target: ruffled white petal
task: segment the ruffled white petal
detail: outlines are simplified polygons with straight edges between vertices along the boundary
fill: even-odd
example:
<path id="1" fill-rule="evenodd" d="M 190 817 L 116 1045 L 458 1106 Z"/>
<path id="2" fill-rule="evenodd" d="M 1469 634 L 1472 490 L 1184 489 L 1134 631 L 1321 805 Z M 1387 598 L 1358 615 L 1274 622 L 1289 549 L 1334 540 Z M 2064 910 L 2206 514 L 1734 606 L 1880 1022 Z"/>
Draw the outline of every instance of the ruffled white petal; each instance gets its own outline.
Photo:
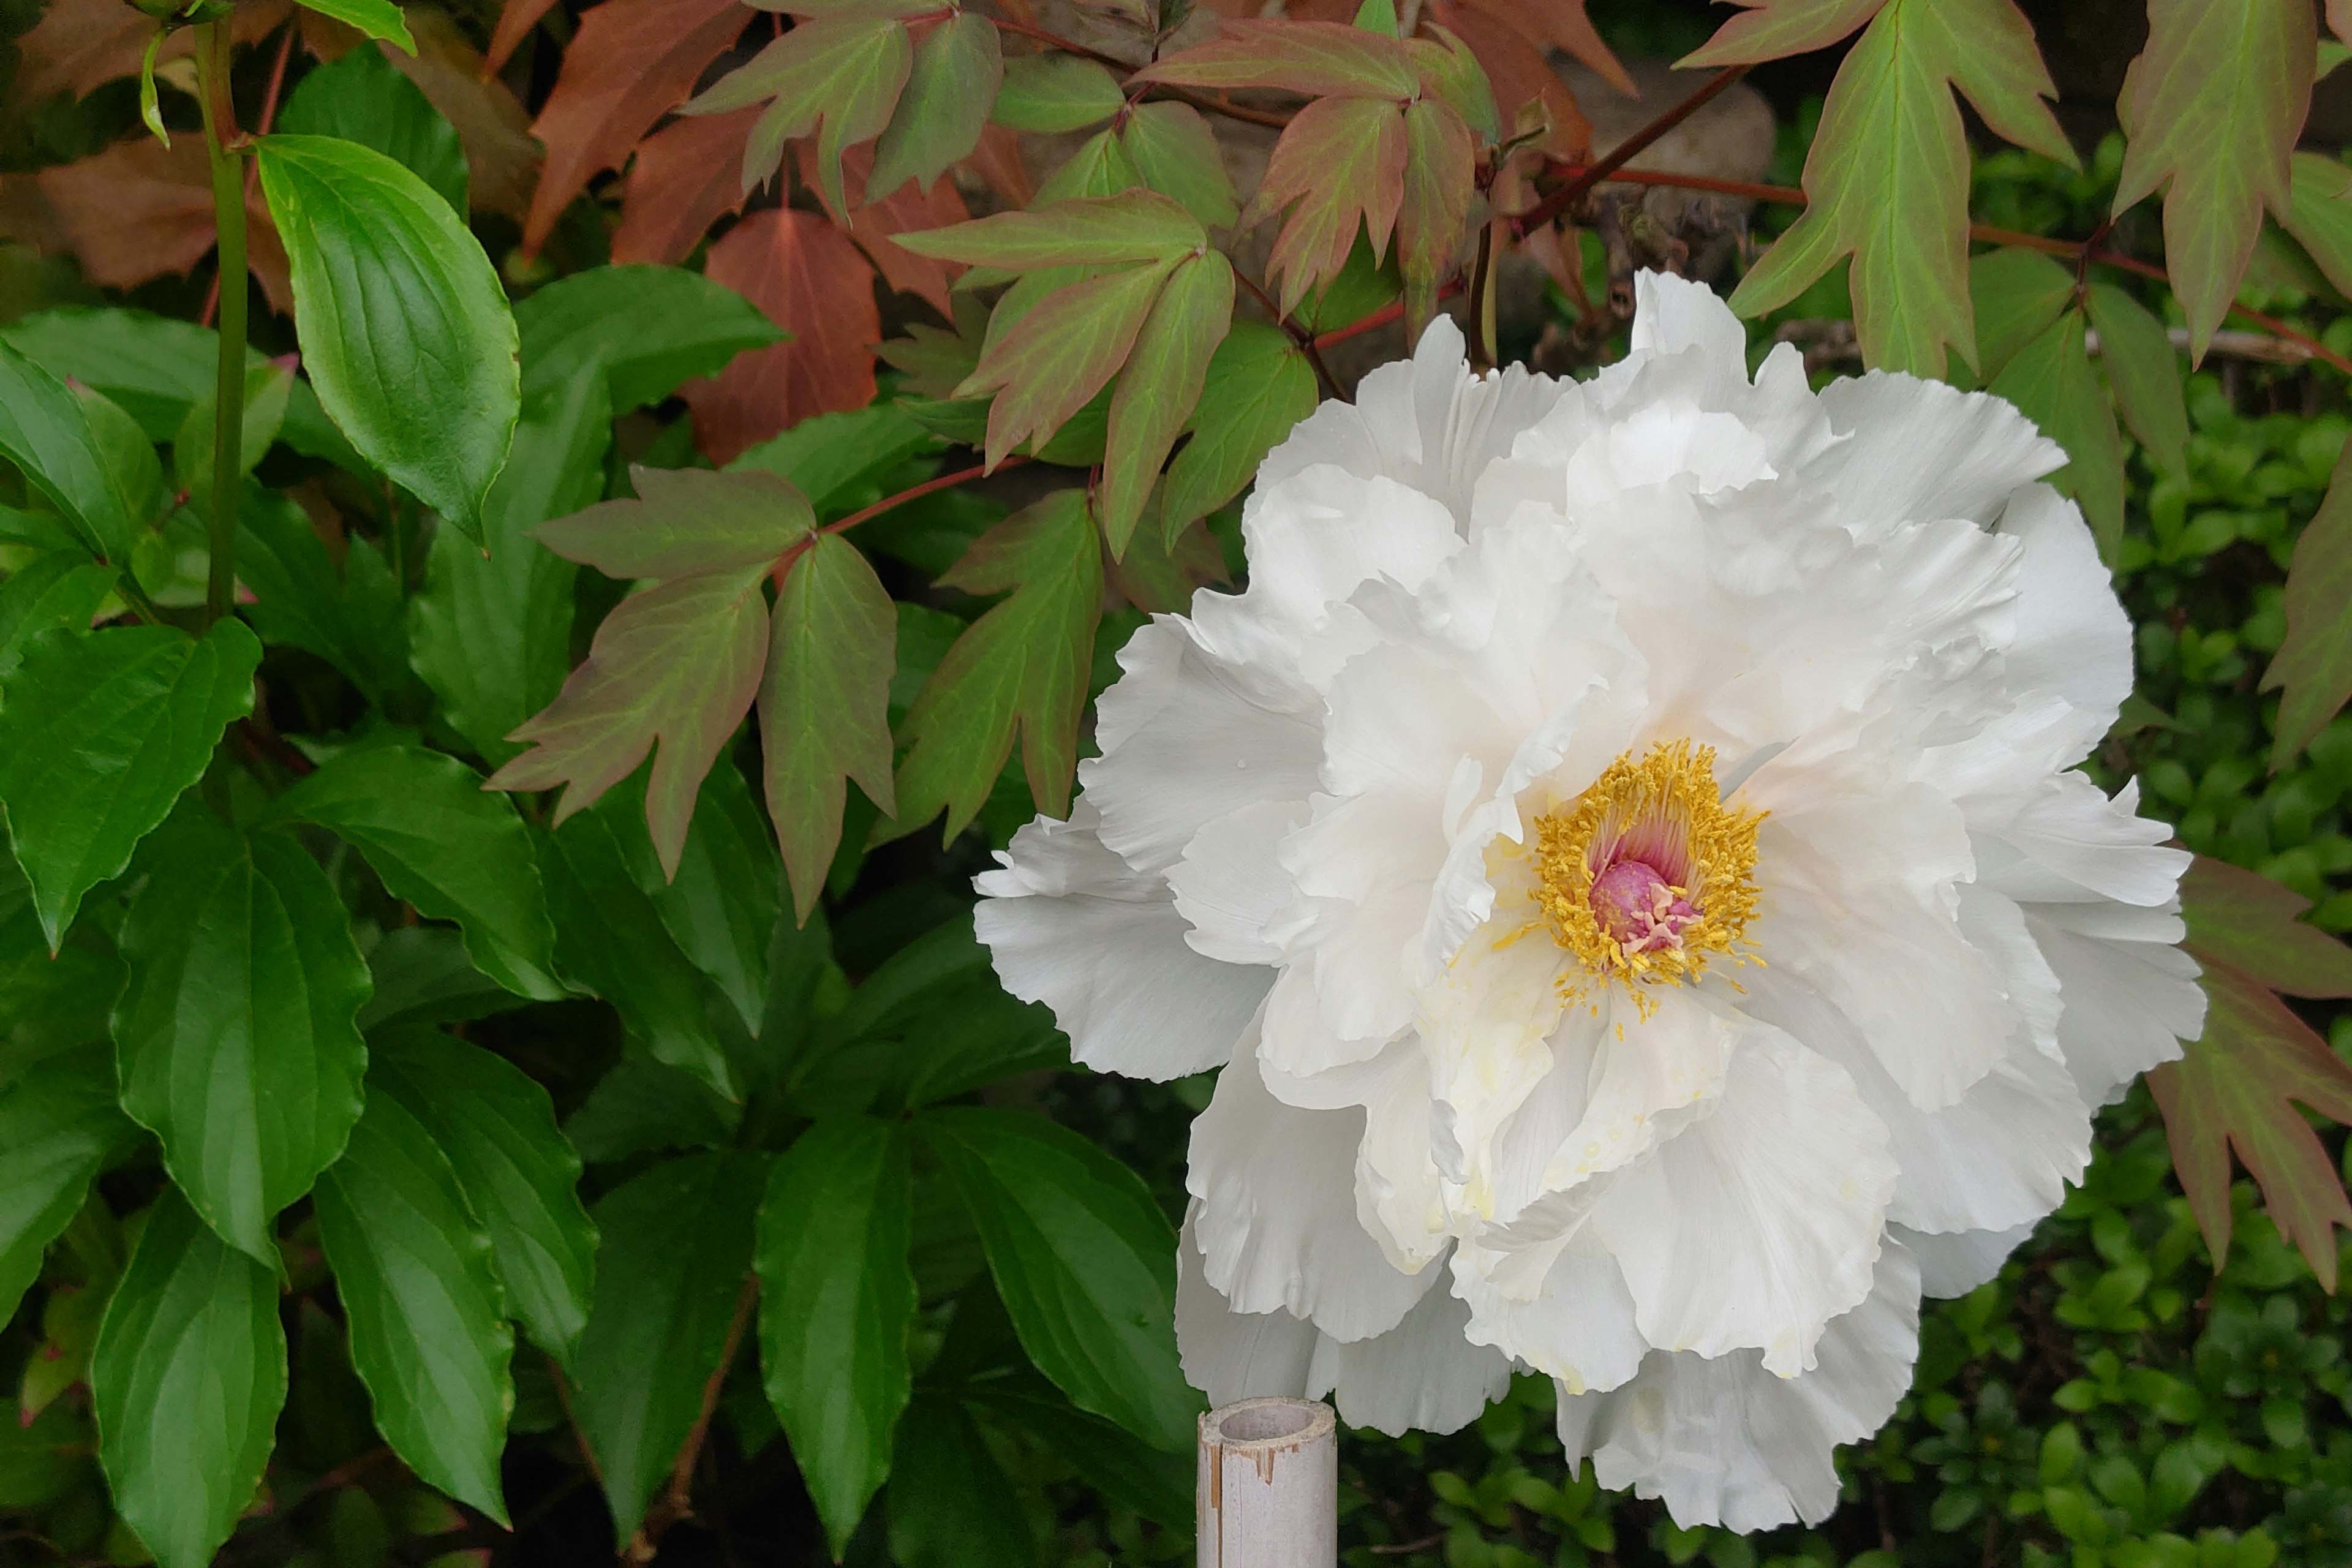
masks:
<path id="1" fill-rule="evenodd" d="M 1833 383 L 1821 393 L 1819 403 L 1843 440 L 1822 459 L 1818 479 L 1837 495 L 1846 524 L 1863 538 L 1901 522 L 1963 518 L 1990 524 L 2012 493 L 2065 464 L 2064 451 L 2003 399 L 1899 374 L 1874 372 Z"/>
<path id="2" fill-rule="evenodd" d="M 1900 1226 L 1890 1226 L 1889 1235 L 1915 1255 L 1919 1265 L 1922 1296 L 1941 1300 L 1966 1296 L 1998 1276 L 2009 1257 L 2032 1236 L 2035 1225 L 2030 1222 L 2002 1230 L 1931 1234 L 1912 1231 Z"/>

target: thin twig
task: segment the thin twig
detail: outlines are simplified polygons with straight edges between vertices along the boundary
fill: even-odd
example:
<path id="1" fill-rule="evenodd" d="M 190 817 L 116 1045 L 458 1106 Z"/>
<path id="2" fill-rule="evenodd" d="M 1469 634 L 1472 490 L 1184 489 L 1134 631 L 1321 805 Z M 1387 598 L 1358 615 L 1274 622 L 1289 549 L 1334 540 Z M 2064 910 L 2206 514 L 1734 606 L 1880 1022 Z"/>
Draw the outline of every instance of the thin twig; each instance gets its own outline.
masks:
<path id="1" fill-rule="evenodd" d="M 242 162 L 228 78 L 233 40 L 226 23 L 205 23 L 195 29 L 194 51 L 199 66 L 199 93 L 216 223 L 216 278 L 221 280 L 212 452 L 208 573 L 204 624 L 207 627 L 233 612 L 234 565 L 244 416 L 245 358 L 247 350 L 246 217 Z"/>
<path id="2" fill-rule="evenodd" d="M 1706 84 L 1643 126 L 1598 163 L 1583 169 L 1566 184 L 1526 213 L 1510 219 L 1514 237 L 1520 237 L 1573 208 L 1587 194 L 1745 75 L 1749 67 L 1737 64 L 1720 71 Z"/>
<path id="3" fill-rule="evenodd" d="M 1321 355 L 1315 337 L 1285 315 L 1277 304 L 1262 287 L 1239 269 L 1234 269 L 1234 278 L 1259 303 L 1273 321 L 1293 339 L 1307 359 L 1328 396 L 1336 399 L 1345 396 L 1335 376 Z"/>
<path id="4" fill-rule="evenodd" d="M 691 1481 L 726 1378 L 732 1366 L 758 1300 L 757 1277 L 747 1276 L 741 1287 L 719 1363 L 706 1383 L 697 1417 L 672 1468 L 666 1496 L 649 1510 L 627 1546 L 625 1556 L 633 1562 L 651 1561 L 660 1535 L 676 1521 L 691 1516 Z"/>

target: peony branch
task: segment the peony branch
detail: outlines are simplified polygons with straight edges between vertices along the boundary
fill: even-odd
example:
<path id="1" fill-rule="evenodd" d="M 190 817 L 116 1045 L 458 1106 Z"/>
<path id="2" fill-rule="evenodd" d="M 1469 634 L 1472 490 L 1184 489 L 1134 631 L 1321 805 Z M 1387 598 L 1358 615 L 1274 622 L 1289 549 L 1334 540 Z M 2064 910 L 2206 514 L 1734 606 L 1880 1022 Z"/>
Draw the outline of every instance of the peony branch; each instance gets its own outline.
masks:
<path id="1" fill-rule="evenodd" d="M 244 167 L 230 95 L 231 30 L 225 21 L 197 26 L 194 50 L 198 65 L 203 132 L 208 155 L 216 227 L 216 272 L 220 286 L 208 545 L 209 556 L 205 622 L 208 626 L 232 612 L 234 593 L 234 556 L 242 450 L 247 304 Z"/>
<path id="2" fill-rule="evenodd" d="M 1598 163 L 1580 168 L 1564 185 L 1527 212 L 1510 218 L 1513 237 L 1518 238 L 1573 209 L 1592 190 L 1743 77 L 1749 68 L 1744 64 L 1725 68 L 1706 83 L 1644 125 Z"/>
<path id="3" fill-rule="evenodd" d="M 624 1560 L 635 1563 L 652 1562 L 659 1537 L 674 1523 L 691 1516 L 691 1480 L 726 1378 L 735 1360 L 757 1303 L 759 1288 L 756 1277 L 747 1276 L 740 1289 L 719 1363 L 706 1383 L 697 1417 L 672 1468 L 666 1494 L 650 1509 L 624 1552 Z"/>

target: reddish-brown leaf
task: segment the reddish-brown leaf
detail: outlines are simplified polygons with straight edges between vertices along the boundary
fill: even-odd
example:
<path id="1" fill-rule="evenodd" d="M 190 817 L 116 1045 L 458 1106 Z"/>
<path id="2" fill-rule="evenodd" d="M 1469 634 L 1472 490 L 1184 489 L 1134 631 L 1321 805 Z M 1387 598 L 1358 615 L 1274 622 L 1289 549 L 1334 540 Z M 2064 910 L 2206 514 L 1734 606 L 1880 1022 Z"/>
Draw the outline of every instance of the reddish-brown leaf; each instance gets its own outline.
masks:
<path id="1" fill-rule="evenodd" d="M 1628 98 L 1640 96 L 1632 79 L 1588 17 L 1587 0 L 1472 0 L 1475 5 L 1496 19 L 1518 30 L 1538 44 L 1559 48 L 1597 73 Z"/>
<path id="2" fill-rule="evenodd" d="M 944 316 L 952 316 L 950 287 L 961 266 L 918 255 L 893 242 L 897 234 L 942 227 L 969 219 L 969 211 L 951 181 L 941 180 L 924 192 L 909 182 L 888 197 L 855 207 L 849 216 L 848 230 L 891 289 L 922 297 Z M 862 189 L 865 179 L 864 161 L 871 156 L 870 149 L 856 149 L 844 158 Z M 803 142 L 803 156 L 809 156 L 809 144 Z"/>
<path id="3" fill-rule="evenodd" d="M 168 149 L 142 134 L 81 161 L 40 171 L 37 180 L 68 246 L 92 281 L 108 288 L 131 289 L 165 274 L 187 274 L 215 248 L 215 234 L 207 157 L 201 139 L 182 136 Z M 258 188 L 247 196 L 247 265 L 274 309 L 291 313 L 291 298 L 286 258 Z"/>
<path id="4" fill-rule="evenodd" d="M 79 98 L 109 81 L 136 74 L 155 23 L 122 0 L 53 0 L 37 24 L 16 41 L 20 58 L 10 94 L 16 102 L 30 106 L 63 89 Z M 237 7 L 232 24 L 235 42 L 250 44 L 284 23 L 291 7 L 286 0 L 261 0 Z M 171 60 L 190 54 L 193 34 L 183 28 L 165 40 L 158 60 Z"/>
<path id="5" fill-rule="evenodd" d="M 792 341 L 740 355 L 717 378 L 688 383 L 679 390 L 692 410 L 698 445 L 715 462 L 724 464 L 744 450 L 813 415 L 864 407 L 875 395 L 873 345 L 881 338 L 870 266 L 853 242 L 817 214 L 771 208 L 745 218 L 711 247 L 706 266 L 707 276 L 742 293 L 793 336 Z"/>
<path id="6" fill-rule="evenodd" d="M 2352 45 L 2352 0 L 2326 0 L 2326 15 L 2329 27 L 2341 40 Z"/>
<path id="7" fill-rule="evenodd" d="M 612 237 L 612 261 L 675 264 L 685 260 L 717 218 L 740 210 L 746 197 L 738 175 L 745 142 L 761 110 L 756 106 L 721 115 L 681 118 L 650 136 L 639 146 L 625 184 L 621 220 Z"/>
<path id="8" fill-rule="evenodd" d="M 740 34 L 753 14 L 737 0 L 604 0 L 586 13 L 564 59 L 554 90 L 531 129 L 549 152 L 524 226 L 523 249 L 533 254 L 545 241 L 563 209 L 597 173 L 618 167 L 657 120 L 687 99 L 703 71 Z"/>
<path id="9" fill-rule="evenodd" d="M 1292 209 L 1271 251 L 1269 269 L 1282 274 L 1281 306 L 1286 315 L 1317 281 L 1337 274 L 1344 265 L 1360 222 L 1367 226 L 1374 257 L 1383 254 L 1402 200 L 1406 147 L 1405 127 L 1398 104 L 1377 99 L 1326 98 L 1309 103 L 1295 116 L 1274 150 L 1263 183 L 1241 221 L 1246 226 L 1278 210 Z"/>
<path id="10" fill-rule="evenodd" d="M 2325 999 L 2352 997 L 2352 948 L 2301 920 L 2311 901 L 2276 880 L 2214 858 L 2199 856 L 2181 884 L 2182 915 L 2189 930 L 2185 945 L 2202 963 L 2227 963 L 2273 989 L 2301 997 Z"/>
<path id="11" fill-rule="evenodd" d="M 502 68 L 515 49 L 555 4 L 555 0 L 505 0 L 486 56 L 486 70 L 493 74 Z"/>
<path id="12" fill-rule="evenodd" d="M 2218 1269 L 2227 1255 L 2231 1228 L 2228 1154 L 2232 1149 L 2259 1184 L 2273 1222 L 2303 1252 L 2325 1288 L 2332 1292 L 2336 1282 L 2336 1226 L 2352 1226 L 2352 1206 L 2334 1163 L 2297 1108 L 2298 1104 L 2338 1121 L 2352 1121 L 2352 1070 L 2263 984 L 2225 963 L 2207 962 L 2204 981 L 2210 1005 L 2204 1035 L 2176 1062 L 2149 1073 L 2149 1085 L 2164 1114 L 2175 1170 Z"/>
<path id="13" fill-rule="evenodd" d="M 977 176 L 1011 207 L 1026 207 L 1034 197 L 1034 189 L 1021 158 L 1017 133 L 1006 127 L 991 123 L 984 128 L 975 150 L 960 165 Z"/>
<path id="14" fill-rule="evenodd" d="M 1414 342 L 1434 310 L 1438 285 L 1452 269 L 1474 191 L 1476 153 L 1471 132 L 1454 110 L 1438 100 L 1423 99 L 1407 106 L 1402 116 L 1407 151 L 1397 224 L 1398 258 L 1405 295 L 1408 338 Z"/>
<path id="15" fill-rule="evenodd" d="M 1381 98 L 1397 101 L 1413 97 L 1417 82 L 1400 42 L 1375 32 L 1332 22 L 1226 20 L 1213 39 L 1170 56 L 1137 73 L 1130 81 L 1214 88 L 1275 89 L 1313 95 Z"/>
<path id="16" fill-rule="evenodd" d="M 1513 127 L 1517 110 L 1531 100 L 1542 103 L 1552 128 L 1541 149 L 1556 158 L 1580 160 L 1591 151 L 1591 126 L 1568 87 L 1546 58 L 1542 40 L 1530 36 L 1518 22 L 1499 19 L 1489 10 L 1456 0 L 1432 0 L 1423 16 L 1458 36 L 1470 48 L 1486 75 L 1507 133 Z"/>

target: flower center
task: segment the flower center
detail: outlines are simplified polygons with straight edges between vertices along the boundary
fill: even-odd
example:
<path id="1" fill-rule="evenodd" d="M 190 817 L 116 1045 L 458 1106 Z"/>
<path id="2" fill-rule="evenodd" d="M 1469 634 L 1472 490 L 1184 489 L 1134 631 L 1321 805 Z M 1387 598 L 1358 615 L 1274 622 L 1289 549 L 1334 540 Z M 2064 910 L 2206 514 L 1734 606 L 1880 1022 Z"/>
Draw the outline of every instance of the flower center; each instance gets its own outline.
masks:
<path id="1" fill-rule="evenodd" d="M 1537 900 L 1559 945 L 1580 959 L 1585 973 L 1566 983 L 1572 994 L 1594 983 L 1622 982 L 1640 1005 L 1644 984 L 1692 981 L 1716 953 L 1741 962 L 1758 961 L 1745 947 L 1744 928 L 1756 908 L 1756 832 L 1763 815 L 1725 806 L 1715 781 L 1713 750 L 1680 741 L 1657 744 L 1637 761 L 1632 752 L 1621 756 L 1572 804 L 1536 819 Z"/>

